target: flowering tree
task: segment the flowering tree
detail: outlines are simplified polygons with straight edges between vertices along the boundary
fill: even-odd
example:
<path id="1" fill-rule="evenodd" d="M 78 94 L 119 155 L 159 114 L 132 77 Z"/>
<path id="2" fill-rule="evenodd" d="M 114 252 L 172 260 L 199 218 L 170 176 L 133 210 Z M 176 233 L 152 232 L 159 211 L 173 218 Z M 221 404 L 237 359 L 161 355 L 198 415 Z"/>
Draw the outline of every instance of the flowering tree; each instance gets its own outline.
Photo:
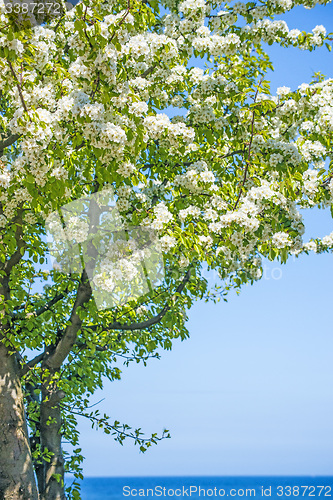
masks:
<path id="1" fill-rule="evenodd" d="M 35 27 L 15 23 L 7 2 L 0 0 L 0 187 L 0 296 L 1 300 L 0 363 L 0 497 L 7 499 L 58 499 L 65 499 L 64 471 L 72 471 L 79 479 L 81 458 L 75 415 L 83 415 L 120 441 L 131 435 L 142 451 L 167 434 L 146 439 L 141 433 L 89 410 L 89 398 L 107 376 L 110 380 L 121 377 L 117 359 L 144 361 L 158 354 L 158 349 L 171 349 L 172 338 L 187 338 L 186 313 L 195 299 L 224 296 L 229 287 L 261 279 L 261 257 L 286 261 L 291 254 L 329 251 L 333 245 L 333 235 L 303 243 L 304 226 L 299 208 L 331 207 L 333 192 L 332 170 L 328 160 L 332 144 L 333 118 L 333 82 L 317 74 L 312 82 L 293 90 L 282 86 L 274 96 L 264 75 L 273 67 L 263 48 L 263 42 L 310 51 L 326 43 L 329 50 L 331 39 L 322 25 L 314 28 L 311 34 L 293 29 L 273 17 L 301 4 L 311 9 L 317 1 L 268 0 L 231 3 L 200 0 L 166 0 L 159 5 L 156 0 L 85 0 L 59 18 Z M 116 210 L 125 232 L 137 227 L 154 232 L 154 245 L 163 256 L 164 275 L 144 292 L 101 308 L 92 293 L 97 285 L 108 296 L 115 293 L 115 283 L 132 283 L 138 273 L 135 266 L 116 266 L 124 251 L 116 238 L 117 260 L 107 251 L 96 275 L 90 274 L 96 264 L 96 225 L 100 221 L 101 205 L 96 201 L 97 217 L 82 219 L 76 212 L 67 222 L 59 215 L 63 241 L 85 246 L 89 258 L 70 268 L 60 265 L 51 267 L 46 232 L 64 206 L 111 190 L 114 194 L 112 209 Z M 222 288 L 209 291 L 202 272 L 206 265 L 219 273 Z M 63 439 L 73 445 L 68 455 L 62 449 Z M 80 498 L 75 482 L 67 495 Z M 169 118 L 177 107 L 180 114 Z"/>

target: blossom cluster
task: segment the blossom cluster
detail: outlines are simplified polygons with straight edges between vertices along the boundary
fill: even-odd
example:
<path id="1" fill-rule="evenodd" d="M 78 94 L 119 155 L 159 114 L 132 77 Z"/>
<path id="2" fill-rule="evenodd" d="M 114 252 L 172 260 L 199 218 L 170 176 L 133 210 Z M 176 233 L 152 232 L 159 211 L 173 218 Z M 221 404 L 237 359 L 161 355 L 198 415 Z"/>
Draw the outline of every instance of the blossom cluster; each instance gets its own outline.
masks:
<path id="1" fill-rule="evenodd" d="M 21 33 L 13 38 L 5 29 L 6 17 L 2 1 L 0 6 L 2 29 L 0 39 L 1 61 L 0 89 L 10 104 L 0 116 L 1 131 L 18 136 L 19 150 L 5 152 L 0 170 L 1 204 L 0 224 L 4 228 L 24 203 L 24 222 L 34 226 L 67 201 L 84 196 L 97 186 L 112 182 L 116 195 L 115 206 L 129 224 L 141 224 L 158 232 L 160 249 L 170 257 L 178 252 L 177 260 L 182 266 L 196 259 L 218 262 L 224 273 L 243 273 L 243 279 L 260 276 L 260 255 L 268 255 L 273 248 L 278 256 L 301 251 L 304 228 L 299 208 L 332 205 L 333 194 L 326 160 L 329 155 L 333 122 L 333 81 L 322 77 L 295 90 L 281 86 L 274 96 L 257 76 L 270 70 L 269 58 L 252 56 L 252 48 L 272 43 L 312 50 L 328 41 L 326 30 L 321 24 L 308 33 L 289 28 L 284 21 L 274 20 L 274 16 L 291 9 L 294 4 L 289 0 L 273 0 L 257 6 L 242 2 L 226 3 L 219 12 L 209 0 L 178 2 L 167 0 L 163 3 L 168 10 L 159 25 L 149 5 L 140 6 L 141 17 L 124 2 L 103 4 L 97 2 L 83 14 L 79 7 L 72 9 L 61 22 L 35 27 L 29 40 Z M 73 217 L 67 222 L 66 237 L 80 244 L 87 239 L 89 228 L 83 221 Z M 102 270 L 97 279 L 111 289 L 120 272 L 113 263 L 107 282 Z M 211 60 L 206 69 L 192 63 L 197 56 Z M 170 118 L 169 108 L 179 108 L 179 114 Z M 305 0 L 302 4 L 312 8 L 316 2 Z M 125 264 L 123 276 L 131 275 Z"/>

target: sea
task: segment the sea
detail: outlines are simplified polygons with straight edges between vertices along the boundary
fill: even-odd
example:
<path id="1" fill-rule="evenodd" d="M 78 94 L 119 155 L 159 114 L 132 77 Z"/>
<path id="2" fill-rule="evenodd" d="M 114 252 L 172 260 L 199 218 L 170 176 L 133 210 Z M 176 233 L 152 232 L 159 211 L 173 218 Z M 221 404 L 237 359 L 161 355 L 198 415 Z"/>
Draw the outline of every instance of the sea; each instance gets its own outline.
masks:
<path id="1" fill-rule="evenodd" d="M 86 477 L 82 483 L 82 500 L 167 500 L 180 498 L 197 499 L 222 499 L 229 496 L 229 500 L 243 498 L 253 498 L 281 500 L 311 499 L 318 498 L 325 500 L 333 500 L 333 476 L 303 476 L 299 477 L 293 476 L 279 476 L 215 477 L 211 476 L 197 477 L 179 477 Z"/>

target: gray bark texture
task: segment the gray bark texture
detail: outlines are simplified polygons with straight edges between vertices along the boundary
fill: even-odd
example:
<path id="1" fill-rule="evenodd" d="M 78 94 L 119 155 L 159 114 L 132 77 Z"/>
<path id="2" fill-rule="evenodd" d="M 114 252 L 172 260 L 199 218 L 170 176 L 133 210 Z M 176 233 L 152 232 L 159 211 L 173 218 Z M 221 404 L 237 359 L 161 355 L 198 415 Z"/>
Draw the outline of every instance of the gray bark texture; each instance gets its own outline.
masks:
<path id="1" fill-rule="evenodd" d="M 8 349 L 4 344 L 0 342 L 0 500 L 38 500 L 38 496 L 34 474 L 28 434 L 23 400 L 23 396 L 19 374 L 19 367 L 15 354 L 11 354 Z"/>
<path id="2" fill-rule="evenodd" d="M 60 405 L 59 404 L 62 396 L 61 391 L 54 390 L 52 392 L 43 388 L 42 393 L 43 399 L 41 404 L 40 423 L 40 434 L 42 451 L 46 449 L 52 453 L 52 455 L 49 462 L 43 460 L 42 484 L 39 484 L 40 494 L 40 500 L 65 500 L 64 481 L 64 461 L 61 443 L 61 426 L 62 422 Z"/>

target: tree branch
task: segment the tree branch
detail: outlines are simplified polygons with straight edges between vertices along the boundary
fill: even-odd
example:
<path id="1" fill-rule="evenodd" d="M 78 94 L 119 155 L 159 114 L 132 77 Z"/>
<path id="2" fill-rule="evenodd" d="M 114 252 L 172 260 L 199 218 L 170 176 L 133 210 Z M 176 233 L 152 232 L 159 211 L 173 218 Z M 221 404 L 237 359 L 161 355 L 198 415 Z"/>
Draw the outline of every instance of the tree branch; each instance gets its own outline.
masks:
<path id="1" fill-rule="evenodd" d="M 37 317 L 39 316 L 48 310 L 50 310 L 52 307 L 54 305 L 61 300 L 67 296 L 68 292 L 67 288 L 65 291 L 58 294 L 51 300 L 35 311 L 35 316 Z"/>
<path id="2" fill-rule="evenodd" d="M 76 411 L 68 405 L 61 403 L 61 407 L 66 411 L 74 415 L 81 416 L 89 419 L 90 421 L 95 423 L 96 427 L 103 427 L 107 434 L 117 435 L 121 436 L 120 443 L 126 438 L 132 438 L 137 442 L 142 445 L 150 446 L 149 442 L 150 443 L 156 444 L 156 442 L 170 437 L 169 431 L 165 429 L 163 432 L 162 436 L 158 437 L 156 433 L 152 434 L 151 438 L 140 437 L 142 434 L 139 428 L 133 432 L 128 432 L 132 429 L 126 424 L 120 425 L 120 423 L 116 421 L 113 425 L 109 423 L 109 417 L 105 413 L 103 417 L 99 416 L 99 412 L 92 413 L 88 414 L 80 409 L 82 411 Z M 141 451 L 146 451 L 144 450 L 140 448 Z"/>
<path id="3" fill-rule="evenodd" d="M 45 350 L 44 352 L 38 355 L 34 358 L 32 359 L 28 362 L 21 368 L 20 375 L 22 377 L 28 373 L 32 368 L 43 360 L 46 355 L 46 354 Z"/>
<path id="4" fill-rule="evenodd" d="M 150 74 L 152 73 L 156 66 L 156 64 L 146 69 L 140 76 L 141 78 L 145 78 L 146 77 Z"/>
<path id="5" fill-rule="evenodd" d="M 255 106 L 254 106 L 252 114 L 251 127 L 251 137 L 249 143 L 247 158 L 245 161 L 246 163 L 243 179 L 237 199 L 233 208 L 234 211 L 236 209 L 241 197 L 242 193 L 246 181 L 250 160 L 251 154 L 251 150 L 254 134 L 254 130 L 255 110 Z M 263 77 L 262 77 L 257 87 L 254 99 L 254 105 L 255 105 L 259 91 L 259 89 L 263 79 Z"/>
<path id="6" fill-rule="evenodd" d="M 19 213 L 19 220 L 16 227 L 15 233 L 15 237 L 17 248 L 10 258 L 3 263 L 0 264 L 0 269 L 4 270 L 5 274 L 9 276 L 13 267 L 21 260 L 23 254 L 22 249 L 26 248 L 26 243 L 23 238 L 22 216 L 22 208 Z"/>
<path id="7" fill-rule="evenodd" d="M 52 352 L 45 358 L 45 364 L 48 368 L 56 370 L 59 368 L 70 352 L 77 339 L 77 335 L 82 325 L 82 320 L 78 313 L 78 309 L 85 305 L 90 299 L 92 295 L 92 291 L 86 270 L 82 271 L 81 281 L 77 293 L 75 303 L 73 307 L 68 326 L 66 328 L 64 334 Z"/>
<path id="8" fill-rule="evenodd" d="M 10 70 L 14 78 L 17 83 L 16 84 L 19 94 L 21 102 L 25 112 L 28 114 L 29 118 L 30 122 L 31 121 L 26 104 L 24 100 L 24 99 L 20 83 L 15 72 L 13 67 L 10 61 L 8 59 L 7 61 L 9 65 L 10 69 Z"/>
<path id="9" fill-rule="evenodd" d="M 1 156 L 5 148 L 9 147 L 10 146 L 16 142 L 21 136 L 20 134 L 12 134 L 8 136 L 0 142 L 0 156 Z"/>
<path id="10" fill-rule="evenodd" d="M 41 315 L 45 312 L 51 309 L 53 305 L 54 305 L 61 300 L 67 296 L 68 292 L 67 288 L 65 291 L 58 294 L 55 297 L 45 304 L 37 309 L 34 313 L 34 317 L 38 317 Z M 24 311 L 22 312 L 18 311 L 17 314 L 13 314 L 13 316 L 12 316 L 14 320 L 19 320 L 25 318 Z M 26 309 L 27 304 L 26 304 L 18 309 Z M 33 306 L 36 304 L 30 304 Z"/>
<path id="11" fill-rule="evenodd" d="M 142 330 L 150 327 L 156 324 L 161 321 L 161 320 L 169 310 L 171 306 L 172 299 L 175 299 L 178 294 L 182 293 L 191 276 L 192 268 L 190 268 L 185 275 L 181 283 L 177 288 L 175 293 L 158 314 L 147 320 L 142 322 L 127 324 L 122 324 L 118 321 L 108 325 L 105 330 L 104 328 L 102 331 L 116 330 L 129 331 Z M 89 330 L 96 331 L 101 325 L 89 325 L 84 328 L 88 328 Z"/>

